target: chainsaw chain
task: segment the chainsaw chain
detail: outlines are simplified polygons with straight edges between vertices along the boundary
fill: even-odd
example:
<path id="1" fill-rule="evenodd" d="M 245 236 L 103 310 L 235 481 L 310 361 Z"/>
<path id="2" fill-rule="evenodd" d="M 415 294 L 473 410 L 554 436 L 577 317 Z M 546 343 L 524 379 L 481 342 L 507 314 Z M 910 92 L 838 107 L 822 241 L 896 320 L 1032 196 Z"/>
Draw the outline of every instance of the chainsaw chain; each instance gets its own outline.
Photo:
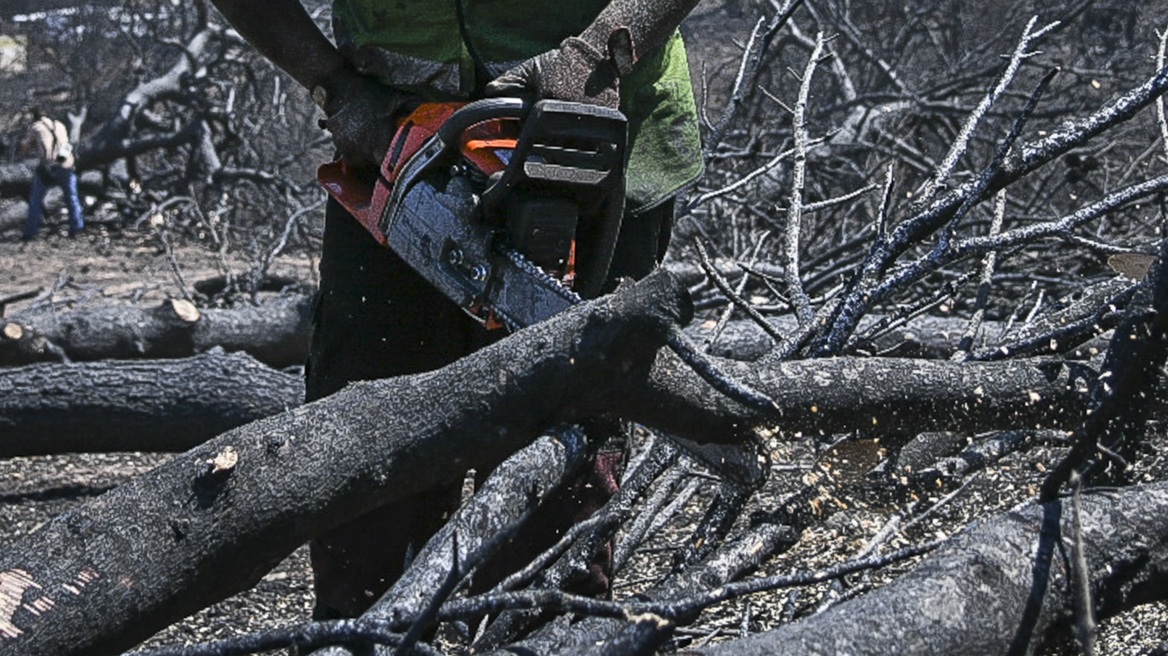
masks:
<path id="1" fill-rule="evenodd" d="M 534 284 L 566 301 L 572 306 L 584 301 L 576 292 L 563 285 L 561 281 L 534 264 L 518 251 L 510 248 L 501 248 L 502 254 L 523 276 Z M 513 332 L 526 326 L 518 325 L 508 316 L 501 316 L 508 329 Z"/>

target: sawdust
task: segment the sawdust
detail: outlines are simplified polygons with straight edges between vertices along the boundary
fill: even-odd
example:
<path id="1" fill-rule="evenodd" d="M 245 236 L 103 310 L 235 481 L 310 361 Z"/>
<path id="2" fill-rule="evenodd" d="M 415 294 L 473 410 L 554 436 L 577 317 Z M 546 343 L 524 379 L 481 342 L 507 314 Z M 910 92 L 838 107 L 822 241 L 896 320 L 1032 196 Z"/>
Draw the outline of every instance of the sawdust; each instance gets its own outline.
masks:
<path id="1" fill-rule="evenodd" d="M 0 298 L 35 290 L 38 298 L 10 304 L 8 316 L 32 305 L 151 301 L 182 296 L 171 258 L 161 246 L 142 236 L 108 235 L 96 230 L 74 240 L 54 234 L 25 245 L 0 237 Z M 0 547 L 32 531 L 52 517 L 171 459 L 170 454 L 79 454 L 0 460 Z M 149 645 L 194 644 L 308 621 L 313 598 L 307 551 L 302 547 L 270 573 L 253 589 L 212 606 L 154 636 Z M 890 548 L 952 534 L 973 519 L 1001 512 L 1030 497 L 1056 454 L 1036 450 L 1010 457 L 976 477 L 975 481 L 905 532 L 893 532 L 886 546 Z M 737 637 L 742 630 L 765 631 L 786 622 L 792 612 L 812 612 L 886 582 L 896 571 L 876 573 L 835 585 L 828 584 L 724 603 L 704 614 L 696 625 L 679 629 L 674 647 L 691 646 Z M 801 571 L 853 557 L 886 527 L 896 508 L 846 500 L 850 507 L 805 533 L 797 546 L 764 566 L 765 574 Z M 1168 604 L 1147 605 L 1101 623 L 1097 653 L 1105 656 L 1145 652 L 1164 643 L 1168 632 Z M 669 557 L 684 540 L 710 494 L 698 494 L 682 516 L 667 525 L 637 557 L 631 570 L 618 581 L 617 596 L 632 594 L 668 568 Z M 771 508 L 801 485 L 806 473 L 797 466 L 812 457 L 807 444 L 780 447 L 775 476 L 752 506 L 762 511 Z M 179 246 L 172 257 L 186 283 L 223 273 L 218 256 L 201 248 Z M 29 584 L 15 572 L 0 573 L 0 635 L 9 630 L 11 614 L 24 611 L 10 601 L 29 603 Z M 871 452 L 840 452 L 832 466 L 840 475 L 856 476 L 853 465 L 868 468 Z M 311 280 L 312 260 L 307 256 L 290 256 L 277 263 L 279 273 Z M 1168 478 L 1168 458 L 1149 455 L 1142 474 L 1147 480 Z M 1168 453 L 1164 437 L 1155 437 L 1153 454 Z M 922 508 L 941 500 L 949 491 L 939 490 L 931 499 L 923 499 Z M 247 266 L 243 258 L 233 260 L 233 266 Z"/>

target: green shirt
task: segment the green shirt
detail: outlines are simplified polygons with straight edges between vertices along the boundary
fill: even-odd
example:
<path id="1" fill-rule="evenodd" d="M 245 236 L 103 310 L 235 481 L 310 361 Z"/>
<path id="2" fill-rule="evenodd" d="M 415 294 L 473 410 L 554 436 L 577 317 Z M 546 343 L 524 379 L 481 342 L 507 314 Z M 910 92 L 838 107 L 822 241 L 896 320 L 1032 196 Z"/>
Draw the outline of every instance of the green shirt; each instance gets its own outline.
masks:
<path id="1" fill-rule="evenodd" d="M 432 100 L 470 99 L 486 82 L 527 58 L 557 47 L 564 38 L 582 33 L 609 1 L 605 0 L 334 0 L 334 30 L 340 49 L 360 71 L 379 77 L 383 82 Z M 627 182 L 627 211 L 635 213 L 655 206 L 698 177 L 702 164 L 697 115 L 684 45 L 677 33 L 659 51 L 643 55 L 631 73 L 621 79 L 621 108 L 629 121 L 629 164 Z M 474 53 L 486 69 L 482 76 L 476 73 Z"/>

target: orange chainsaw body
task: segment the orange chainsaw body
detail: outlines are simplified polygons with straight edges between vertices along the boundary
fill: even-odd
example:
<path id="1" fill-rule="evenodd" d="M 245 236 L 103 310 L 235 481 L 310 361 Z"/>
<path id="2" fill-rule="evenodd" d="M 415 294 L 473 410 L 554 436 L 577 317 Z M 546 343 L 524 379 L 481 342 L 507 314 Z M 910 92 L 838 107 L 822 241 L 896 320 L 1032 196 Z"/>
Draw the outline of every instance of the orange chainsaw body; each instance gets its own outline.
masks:
<path id="1" fill-rule="evenodd" d="M 319 167 L 318 179 L 331 196 L 347 209 L 380 244 L 394 250 L 470 314 L 490 327 L 502 322 L 513 329 L 537 321 L 579 300 L 571 291 L 576 284 L 581 242 L 595 274 L 581 293 L 594 297 L 611 258 L 623 205 L 624 118 L 617 111 L 556 101 L 541 101 L 533 107 L 514 99 L 494 99 L 475 103 L 426 103 L 398 121 L 393 139 L 374 179 L 360 176 L 342 158 Z M 517 254 L 525 258 L 568 294 L 533 273 Z"/>

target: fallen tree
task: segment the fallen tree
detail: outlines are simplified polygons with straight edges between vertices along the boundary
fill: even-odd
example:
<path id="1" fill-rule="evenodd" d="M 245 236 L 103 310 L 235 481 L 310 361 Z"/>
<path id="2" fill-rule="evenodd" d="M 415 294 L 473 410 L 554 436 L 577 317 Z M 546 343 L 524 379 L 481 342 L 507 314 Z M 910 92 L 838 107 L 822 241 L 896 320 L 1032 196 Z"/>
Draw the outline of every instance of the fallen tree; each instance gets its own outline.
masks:
<path id="1" fill-rule="evenodd" d="M 173 621 L 255 583 L 273 565 L 314 534 L 401 495 L 419 492 L 470 467 L 488 469 L 552 424 L 598 413 L 598 381 L 643 380 L 671 322 L 689 319 L 679 290 L 666 277 L 656 277 L 598 304 L 581 307 L 436 372 L 406 378 L 355 384 L 328 398 L 227 433 L 57 519 L 12 545 L 0 557 L 0 586 L 7 601 L 0 626 L 0 654 L 114 654 L 131 647 Z M 497 385 L 464 387 L 458 380 L 497 380 Z"/>
<path id="2" fill-rule="evenodd" d="M 245 586 L 299 539 L 405 491 L 497 460 L 554 422 L 592 414 L 614 413 L 695 440 L 735 443 L 748 436 L 779 455 L 794 442 L 814 456 L 775 462 L 771 473 L 784 472 L 783 493 L 753 518 L 769 523 L 722 543 L 748 495 L 716 480 L 706 516 L 674 555 L 671 567 L 698 580 L 673 599 L 667 579 L 649 604 L 578 599 L 556 592 L 553 572 L 527 578 L 540 586 L 440 605 L 474 561 L 460 544 L 487 545 L 522 511 L 512 505 L 495 517 L 473 520 L 483 533 L 451 527 L 384 605 L 385 618 L 302 627 L 319 642 L 409 644 L 442 619 L 473 648 L 514 645 L 519 633 L 489 626 L 480 645 L 460 623 L 488 614 L 564 613 L 555 625 L 530 637 L 530 648 L 623 653 L 652 649 L 673 634 L 673 647 L 688 645 L 677 630 L 700 604 L 750 589 L 727 584 L 804 529 L 848 522 L 872 499 L 888 504 L 892 516 L 879 534 L 895 533 L 897 520 L 919 521 L 961 493 L 985 463 L 1039 444 L 1043 452 L 1022 462 L 1051 476 L 1029 476 L 1016 497 L 1059 491 L 1066 472 L 1112 469 L 1120 480 L 1142 471 L 1141 453 L 1081 428 L 1097 424 L 1141 447 L 1149 417 L 1139 399 L 1155 397 L 1165 331 L 1151 320 L 1165 305 L 1140 298 L 1152 285 L 1115 279 L 1075 308 L 1069 294 L 1108 277 L 1102 255 L 1144 255 L 1153 249 L 1157 199 L 1168 187 L 1138 116 L 1168 89 L 1163 57 L 1149 77 L 1078 119 L 1031 129 L 1053 76 L 1032 65 L 1041 39 L 1057 28 L 1030 22 L 1004 63 L 950 76 L 964 89 L 998 76 L 976 107 L 964 105 L 974 96 L 945 83 L 927 88 L 899 73 L 888 95 L 857 89 L 851 75 L 865 69 L 898 74 L 881 58 L 900 51 L 919 58 L 939 31 L 906 28 L 888 48 L 868 48 L 848 17 L 859 6 L 824 0 L 788 36 L 774 38 L 799 3 L 787 2 L 750 34 L 730 106 L 711 131 L 739 142 L 710 144 L 706 162 L 742 159 L 705 182 L 685 211 L 705 212 L 714 198 L 728 200 L 705 216 L 683 215 L 717 254 L 747 263 L 736 279 L 733 268 L 701 266 L 718 297 L 701 299 L 706 307 L 752 315 L 757 362 L 720 362 L 724 372 L 774 400 L 778 413 L 739 405 L 713 392 L 659 347 L 666 326 L 689 313 L 667 301 L 622 296 L 566 317 L 445 370 L 424 376 L 357 385 L 326 401 L 235 431 L 191 452 L 166 468 L 47 526 L 0 563 L 9 598 L 20 597 L 5 631 L 20 654 L 65 645 L 127 644 L 193 608 Z M 728 129 L 740 90 L 764 86 L 756 75 L 769 43 L 783 43 L 781 71 L 797 71 L 798 94 L 775 88 L 765 102 L 788 95 L 791 129 L 780 120 L 765 132 Z M 627 528 L 644 536 L 696 495 L 694 481 L 669 471 Z M 1108 569 L 1144 557 L 1155 575 L 1159 551 L 1128 538 L 1096 564 L 1103 577 L 1076 575 L 1077 587 L 1097 579 L 1108 594 Z M 899 344 L 904 321 L 927 326 L 928 349 L 940 362 L 869 357 Z M 1107 161 L 1094 181 L 1082 162 L 1120 148 L 1115 132 L 1127 122 L 1144 152 L 1126 161 Z M 1148 351 L 1115 349 L 1102 366 L 1071 350 L 1118 325 L 1115 344 L 1151 345 Z M 1029 610 L 1015 644 L 1037 650 L 1046 625 L 1063 634 L 1066 617 Z M 848 144 L 813 135 L 811 97 L 841 117 Z M 875 556 L 773 585 L 815 582 L 891 561 Z M 902 459 L 895 452 L 918 431 L 937 431 L 939 447 Z M 1017 530 L 981 534 L 1022 546 L 1005 558 L 1016 573 L 1029 556 Z M 906 136 L 888 134 L 889 114 L 933 124 Z M 605 329 L 641 312 L 650 318 L 626 341 Z M 898 155 L 896 167 L 878 157 L 836 158 L 857 145 Z M 782 621 L 814 615 L 834 601 L 828 598 L 783 611 Z M 958 332 L 918 317 L 955 312 L 965 318 Z M 697 541 L 717 549 L 715 558 L 686 571 Z M 836 467 L 851 442 L 863 453 L 852 473 Z M 714 234 L 700 220 L 735 215 L 734 229 Z M 864 63 L 820 56 L 838 30 L 837 48 Z M 539 492 L 563 471 L 557 458 L 534 484 Z M 1001 605 L 1017 608 L 1019 580 L 1003 586 Z M 1089 602 L 1073 614 L 1083 636 L 1091 636 Z M 1084 535 L 1108 502 L 1088 499 Z M 764 228 L 779 230 L 782 244 L 768 253 Z M 1035 82 L 1031 93 L 1005 92 L 1017 80 Z M 1136 377 L 1123 375 L 1123 358 L 1146 368 Z M 1107 613 L 1140 600 L 1135 594 L 1105 608 Z M 981 649 L 981 642 L 955 639 L 955 648 Z M 937 607 L 948 610 L 968 591 L 959 591 Z M 760 309 L 791 318 L 759 322 Z M 981 586 L 977 569 L 956 579 Z M 613 620 L 569 621 L 568 612 Z M 1070 79 L 1065 89 L 1086 89 L 1087 80 Z M 884 623 L 912 625 L 913 618 L 887 617 Z M 831 168 L 816 181 L 807 167 Z M 920 7 L 926 27 L 936 7 Z M 1076 114 L 1060 103 L 1051 115 Z M 735 631 L 748 632 L 748 611 Z M 839 596 L 858 593 L 844 581 Z M 947 614 L 973 624 L 974 614 Z M 1115 508 L 1133 503 L 1123 492 Z"/>
<path id="3" fill-rule="evenodd" d="M 487 612 L 534 608 L 582 613 L 593 616 L 573 625 L 552 624 L 534 637 L 497 653 L 650 653 L 680 622 L 688 622 L 704 608 L 736 596 L 831 580 L 893 563 L 940 548 L 902 576 L 857 600 L 842 603 L 810 618 L 775 630 L 685 652 L 696 654 L 885 654 L 893 643 L 901 654 L 1037 653 L 1042 646 L 1069 640 L 1085 593 L 1095 600 L 1094 617 L 1103 618 L 1144 603 L 1165 600 L 1168 552 L 1168 484 L 1161 482 L 1113 492 L 1102 492 L 1023 507 L 982 521 L 940 544 L 855 560 L 821 570 L 762 577 L 732 583 L 790 541 L 779 527 L 763 523 L 717 551 L 706 563 L 624 603 L 597 601 L 545 590 L 489 594 L 449 602 L 428 612 L 437 620 L 466 621 Z M 405 599 L 398 607 L 388 603 L 380 613 L 354 621 L 320 624 L 255 638 L 251 646 L 316 645 L 359 635 L 383 645 L 401 645 L 403 633 L 428 613 Z M 251 653 L 244 640 L 183 650 L 152 650 L 148 655 L 177 654 Z M 351 654 L 345 649 L 329 649 L 319 654 Z M 373 653 L 392 653 L 380 646 Z"/>
<path id="4" fill-rule="evenodd" d="M 596 303 L 582 306 L 434 373 L 356 384 L 325 400 L 231 431 L 192 450 L 154 472 L 62 516 L 12 546 L 0 559 L 0 576 L 19 601 L 6 616 L 0 654 L 117 653 L 185 615 L 249 586 L 309 536 L 385 502 L 458 476 L 465 468 L 488 469 L 550 425 L 611 411 L 702 441 L 741 439 L 753 427 L 778 419 L 697 393 L 703 383 L 691 372 L 662 364 L 667 352 L 660 349 L 674 322 L 689 320 L 687 297 L 667 274 L 659 274 Z M 872 423 L 866 399 L 820 393 L 825 405 L 804 412 L 809 429 L 821 423 L 816 414 L 843 416 L 826 424 L 835 431 L 852 422 Z M 900 385 L 931 388 L 930 379 L 915 378 L 924 362 L 917 362 L 876 388 L 880 404 Z M 1059 416 L 1052 405 L 1018 389 L 1018 397 L 985 404 L 1008 417 L 1028 406 L 1041 405 L 1049 417 Z M 783 369 L 751 379 L 778 391 Z M 839 373 L 841 379 L 871 380 L 852 363 Z M 1081 393 L 1071 384 L 1063 402 L 1082 408 Z M 1029 386 L 1059 379 L 1037 368 Z M 971 399 L 977 387 L 990 381 L 963 377 Z M 457 380 L 497 380 L 493 386 L 463 386 Z M 896 427 L 926 412 L 880 421 Z M 828 374 L 818 391 L 839 388 Z M 986 412 L 972 402 L 966 412 Z M 677 415 L 685 407 L 692 409 L 680 422 Z"/>
<path id="5" fill-rule="evenodd" d="M 1138 605 L 1166 599 L 1168 587 L 1168 484 L 1162 482 L 1111 492 L 1088 494 L 1073 503 L 1070 497 L 1045 504 L 1034 504 L 975 524 L 899 579 L 856 600 L 846 602 L 806 620 L 772 631 L 692 652 L 712 656 L 779 654 L 886 654 L 892 645 L 903 654 L 1035 654 L 1049 637 L 1066 641 L 1073 633 L 1078 602 L 1075 597 L 1080 579 L 1087 581 L 1098 619 Z M 1085 571 L 1073 572 L 1081 563 Z"/>
<path id="6" fill-rule="evenodd" d="M 71 365 L 42 364 L 0 369 L 0 418 L 6 433 L 0 456 L 49 454 L 72 451 L 184 451 L 236 426 L 300 405 L 303 387 L 298 377 L 270 370 L 249 357 L 212 354 L 177 360 L 112 361 Z M 1038 428 L 1068 427 L 1080 421 L 1097 373 L 1087 366 L 1040 359 L 987 363 L 960 363 L 889 358 L 840 358 L 822 361 L 801 361 L 764 364 L 716 360 L 723 371 L 774 400 L 783 431 L 791 435 L 863 430 L 867 435 L 905 435 L 934 430 L 962 431 L 1004 429 L 1022 424 Z M 672 353 L 663 352 L 646 388 L 623 390 L 621 396 L 596 401 L 608 412 L 639 418 L 665 431 L 703 441 L 734 441 L 738 436 L 732 427 L 762 425 L 771 420 L 766 410 L 745 407 L 704 386 Z"/>
<path id="7" fill-rule="evenodd" d="M 196 308 L 177 298 L 152 307 L 122 304 L 77 309 L 65 312 L 41 309 L 0 318 L 0 367 L 45 362 L 167 358 L 187 357 L 217 347 L 233 352 L 242 351 L 275 368 L 301 365 L 307 357 L 312 301 L 309 295 L 282 295 L 259 305 L 240 305 L 230 308 Z M 1098 294 L 1066 311 L 1044 319 L 1044 324 L 1014 331 L 1006 344 L 981 348 L 988 360 L 996 350 L 1015 357 L 1019 354 L 1000 349 L 1041 339 L 1057 326 L 1090 320 L 1092 328 L 1076 342 L 1063 343 L 1051 348 L 1049 339 L 1028 349 L 1036 354 L 1062 355 L 1075 359 L 1090 359 L 1106 346 L 1102 340 L 1089 341 L 1092 334 L 1107 330 L 1114 322 L 1115 311 L 1105 309 L 1131 293 L 1133 282 L 1116 279 L 1101 285 L 1108 294 Z M 864 351 L 891 357 L 941 359 L 956 351 L 969 323 L 967 319 L 923 317 L 909 323 L 878 315 L 870 317 L 861 328 L 873 331 Z M 735 319 L 722 326 L 694 325 L 686 330 L 698 342 L 708 342 L 711 354 L 734 360 L 753 361 L 763 357 L 776 346 L 768 331 L 789 334 L 798 328 L 793 317 L 772 317 L 766 330 L 748 319 Z M 985 322 L 981 328 L 986 335 L 1002 335 L 1007 329 L 999 322 Z M 666 266 L 672 274 L 682 267 Z"/>
<path id="8" fill-rule="evenodd" d="M 1056 356 L 1074 360 L 1091 359 L 1106 350 L 1105 334 L 1116 324 L 1120 308 L 1128 303 L 1138 284 L 1131 279 L 1117 276 L 1087 287 L 1067 306 L 1020 325 L 999 321 L 981 321 L 970 335 L 971 323 L 968 317 L 866 315 L 858 327 L 859 338 L 848 354 L 927 359 L 947 359 L 964 350 L 972 351 L 967 359 L 992 360 L 1042 355 Z M 768 317 L 765 325 L 748 319 L 736 319 L 720 324 L 693 327 L 688 331 L 703 342 L 709 342 L 710 353 L 737 360 L 753 360 L 764 357 L 776 347 L 775 335 L 791 335 L 798 332 L 798 321 L 790 315 Z"/>
<path id="9" fill-rule="evenodd" d="M 79 452 L 114 452 L 119 451 L 182 452 L 232 428 L 289 410 L 304 403 L 302 378 L 273 370 L 245 354 L 215 352 L 177 360 L 125 360 L 66 365 L 40 364 L 0 369 L 0 457 Z"/>
<path id="10" fill-rule="evenodd" d="M 31 311 L 0 319 L 0 366 L 14 366 L 39 362 L 74 362 L 187 357 L 217 348 L 232 352 L 246 352 L 259 361 L 276 368 L 300 365 L 306 360 L 312 302 L 309 295 L 279 296 L 259 306 L 243 305 L 229 309 L 199 309 L 187 301 L 173 298 L 153 307 L 124 304 L 114 304 L 59 313 L 49 310 Z"/>

